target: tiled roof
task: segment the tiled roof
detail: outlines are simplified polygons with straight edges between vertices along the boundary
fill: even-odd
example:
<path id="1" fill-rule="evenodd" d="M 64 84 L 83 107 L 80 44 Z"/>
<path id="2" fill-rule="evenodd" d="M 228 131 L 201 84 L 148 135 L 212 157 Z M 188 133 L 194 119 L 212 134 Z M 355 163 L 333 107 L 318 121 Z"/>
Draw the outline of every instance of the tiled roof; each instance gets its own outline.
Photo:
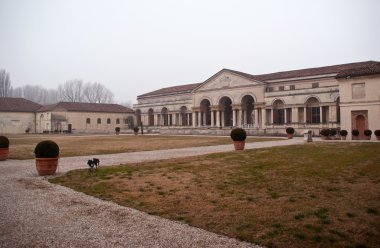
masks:
<path id="1" fill-rule="evenodd" d="M 137 98 L 152 96 L 167 94 L 176 93 L 186 93 L 190 92 L 196 88 L 197 87 L 201 85 L 201 83 L 195 83 L 197 84 L 192 84 L 182 85 L 164 88 L 144 94 L 137 96 Z"/>
<path id="2" fill-rule="evenodd" d="M 228 69 L 224 69 L 221 71 L 228 71 L 242 76 L 250 79 L 264 82 L 274 80 L 296 78 L 308 77 L 320 75 L 333 74 L 338 74 L 342 71 L 347 71 L 351 72 L 359 70 L 363 70 L 360 68 L 377 68 L 378 61 L 367 61 L 365 62 L 360 62 L 328 66 L 312 68 L 279 72 L 267 74 L 255 75 L 250 74 Z M 204 83 L 199 83 L 197 84 L 193 84 L 176 86 L 164 88 L 144 94 L 138 96 L 137 98 L 177 93 L 183 93 L 190 92 Z M 375 72 L 371 69 L 372 73 L 376 73 Z M 378 69 L 374 69 L 375 71 Z"/>
<path id="3" fill-rule="evenodd" d="M 340 71 L 336 76 L 336 78 L 359 77 L 357 76 L 367 76 L 371 75 L 380 74 L 380 62 L 376 63 L 368 65 L 358 68 L 349 69 Z"/>
<path id="4" fill-rule="evenodd" d="M 274 73 L 257 75 L 253 75 L 237 71 L 226 69 L 227 70 L 255 80 L 262 81 L 267 81 L 283 79 L 295 78 L 315 76 L 320 75 L 333 74 L 337 74 L 342 71 L 347 70 L 354 70 L 360 68 L 372 66 L 380 62 L 374 61 L 367 61 L 365 62 L 361 62 L 345 64 L 329 66 L 320 67 L 295 70 L 279 72 Z"/>
<path id="5" fill-rule="evenodd" d="M 134 113 L 133 109 L 116 104 L 91 103 L 89 103 L 67 102 L 60 102 L 58 103 L 44 106 L 40 108 L 37 112 L 53 111 L 54 110 L 58 108 L 60 108 L 64 109 L 68 111 L 77 112 L 98 112 L 119 113 Z"/>
<path id="6" fill-rule="evenodd" d="M 5 112 L 34 112 L 42 106 L 42 105 L 39 104 L 23 98 L 19 98 L 1 97 L 0 100 L 0 111 Z"/>

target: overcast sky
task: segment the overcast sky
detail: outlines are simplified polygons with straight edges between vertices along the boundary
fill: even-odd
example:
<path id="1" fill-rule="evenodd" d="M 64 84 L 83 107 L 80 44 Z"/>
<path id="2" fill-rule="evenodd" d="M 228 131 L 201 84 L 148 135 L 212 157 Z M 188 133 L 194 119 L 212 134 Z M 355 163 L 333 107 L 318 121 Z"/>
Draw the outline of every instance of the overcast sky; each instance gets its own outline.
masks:
<path id="1" fill-rule="evenodd" d="M 107 86 L 115 95 L 115 100 L 119 102 L 136 101 L 136 96 L 164 87 L 202 82 L 223 68 L 227 68 L 253 74 L 260 74 L 288 70 L 380 59 L 380 0 L 317 0 L 303 1 L 267 0 L 263 1 L 247 0 L 102 0 L 0 0 L 0 68 L 9 71 L 13 87 L 29 84 L 53 88 L 71 79 L 81 79 L 85 82 L 99 82 Z"/>

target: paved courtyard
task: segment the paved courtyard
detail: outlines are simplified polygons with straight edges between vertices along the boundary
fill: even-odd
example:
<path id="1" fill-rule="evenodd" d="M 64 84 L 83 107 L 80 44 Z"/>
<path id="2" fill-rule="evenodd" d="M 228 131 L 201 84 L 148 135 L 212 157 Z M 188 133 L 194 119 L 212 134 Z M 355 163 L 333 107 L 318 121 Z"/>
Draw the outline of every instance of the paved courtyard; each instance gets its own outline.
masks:
<path id="1" fill-rule="evenodd" d="M 146 213 L 95 198 L 58 185 L 50 184 L 45 177 L 37 177 L 34 160 L 8 160 L 0 162 L 0 247 L 258 247 L 249 243 L 243 242 L 213 233 L 181 223 L 150 215 Z M 165 159 L 201 155 L 218 152 L 226 152 L 234 150 L 232 144 L 226 145 L 140 152 L 60 158 L 58 175 L 74 169 L 87 168 L 86 161 L 94 157 L 100 158 L 101 166 L 107 166 L 161 159 Z M 291 140 L 285 140 L 250 143 L 246 144 L 246 149 L 254 149 L 268 147 L 302 144 L 303 138 L 296 138 Z"/>

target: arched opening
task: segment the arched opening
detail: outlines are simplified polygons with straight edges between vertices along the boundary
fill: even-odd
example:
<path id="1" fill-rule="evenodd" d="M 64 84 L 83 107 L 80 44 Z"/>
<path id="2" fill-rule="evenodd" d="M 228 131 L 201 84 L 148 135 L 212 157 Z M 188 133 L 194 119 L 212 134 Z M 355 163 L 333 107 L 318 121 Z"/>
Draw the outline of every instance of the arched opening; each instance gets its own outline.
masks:
<path id="1" fill-rule="evenodd" d="M 120 124 L 120 119 L 118 117 L 116 120 L 116 124 Z"/>
<path id="2" fill-rule="evenodd" d="M 107 124 L 111 124 L 111 119 L 109 118 L 107 118 Z"/>
<path id="3" fill-rule="evenodd" d="M 148 126 L 154 126 L 154 113 L 153 109 L 149 109 L 148 112 Z"/>
<path id="4" fill-rule="evenodd" d="M 165 126 L 168 126 L 169 121 L 168 116 L 168 110 L 165 106 L 164 108 L 162 108 L 161 112 L 161 116 L 162 120 L 161 124 Z"/>
<path id="5" fill-rule="evenodd" d="M 91 124 L 91 119 L 89 118 L 86 119 L 86 124 Z"/>
<path id="6" fill-rule="evenodd" d="M 97 124 L 101 124 L 101 118 L 98 118 L 97 120 Z"/>
<path id="7" fill-rule="evenodd" d="M 211 105 L 209 100 L 205 99 L 201 101 L 200 105 L 201 117 L 201 122 L 200 120 L 201 125 L 211 125 L 211 111 L 210 107 Z"/>
<path id="8" fill-rule="evenodd" d="M 140 126 L 141 122 L 141 110 L 139 109 L 137 109 L 135 113 L 136 117 L 136 122 L 137 126 Z"/>
<path id="9" fill-rule="evenodd" d="M 321 122 L 320 104 L 317 98 L 313 97 L 312 97 L 308 99 L 306 103 L 306 123 L 309 124 L 317 124 L 321 123 Z"/>
<path id="10" fill-rule="evenodd" d="M 277 100 L 273 102 L 273 124 L 281 125 L 285 124 L 285 117 L 284 102 L 281 100 Z"/>
<path id="11" fill-rule="evenodd" d="M 189 122 L 188 121 L 188 117 L 187 108 L 186 106 L 182 106 L 180 109 L 180 125 L 183 126 L 187 126 Z"/>
<path id="12" fill-rule="evenodd" d="M 222 113 L 221 119 L 222 121 L 222 126 L 233 126 L 233 122 L 232 105 L 232 100 L 228 97 L 224 96 L 226 97 L 222 97 L 219 102 L 219 109 L 221 109 Z"/>
<path id="13" fill-rule="evenodd" d="M 253 125 L 255 117 L 254 116 L 254 99 L 251 95 L 247 95 L 243 97 L 241 102 L 242 112 L 242 117 L 240 117 L 243 124 L 244 125 Z"/>

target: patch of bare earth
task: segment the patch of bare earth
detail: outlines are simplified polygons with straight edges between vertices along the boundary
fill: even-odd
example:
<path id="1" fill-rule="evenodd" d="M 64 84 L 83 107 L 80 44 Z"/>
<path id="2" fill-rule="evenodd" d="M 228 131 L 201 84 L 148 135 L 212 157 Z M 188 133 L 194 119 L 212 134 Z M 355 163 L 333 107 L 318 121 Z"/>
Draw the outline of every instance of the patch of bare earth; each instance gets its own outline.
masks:
<path id="1" fill-rule="evenodd" d="M 265 149 L 249 150 L 241 152 L 221 153 L 183 159 L 167 160 L 115 167 L 103 168 L 92 174 L 85 170 L 73 171 L 62 177 L 56 178 L 51 181 L 92 195 L 153 214 L 180 221 L 214 232 L 254 243 L 271 247 L 377 247 L 380 242 L 380 151 L 380 144 L 313 144 Z"/>

